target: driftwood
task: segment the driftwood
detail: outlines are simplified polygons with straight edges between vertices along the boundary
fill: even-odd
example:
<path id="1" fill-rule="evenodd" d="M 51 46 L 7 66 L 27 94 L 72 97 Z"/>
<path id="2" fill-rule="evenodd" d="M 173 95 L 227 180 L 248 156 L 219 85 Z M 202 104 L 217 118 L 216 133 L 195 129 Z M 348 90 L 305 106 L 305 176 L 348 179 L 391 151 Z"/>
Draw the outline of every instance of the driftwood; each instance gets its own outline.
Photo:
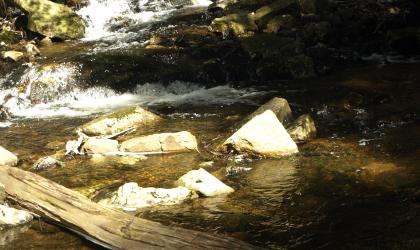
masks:
<path id="1" fill-rule="evenodd" d="M 49 221 L 65 227 L 100 245 L 114 249 L 255 249 L 256 247 L 235 239 L 228 237 L 174 227 L 165 226 L 158 223 L 135 217 L 126 213 L 102 206 L 89 200 L 83 195 L 37 175 L 17 168 L 0 166 L 0 182 L 4 187 L 7 199 L 15 202 L 21 206 Z"/>

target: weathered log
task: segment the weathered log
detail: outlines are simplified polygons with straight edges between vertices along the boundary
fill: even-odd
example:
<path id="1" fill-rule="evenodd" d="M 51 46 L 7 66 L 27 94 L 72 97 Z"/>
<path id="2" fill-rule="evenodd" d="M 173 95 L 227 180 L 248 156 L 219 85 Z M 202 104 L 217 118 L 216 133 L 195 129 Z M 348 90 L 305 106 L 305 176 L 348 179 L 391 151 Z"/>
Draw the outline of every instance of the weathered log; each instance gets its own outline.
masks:
<path id="1" fill-rule="evenodd" d="M 120 211 L 105 207 L 91 201 L 81 194 L 35 174 L 17 168 L 0 166 L 0 183 L 4 186 L 7 199 L 12 200 L 21 206 L 49 221 L 65 227 L 100 245 L 114 249 L 255 249 L 256 247 L 238 240 L 228 237 L 174 227 L 165 226 L 158 223 L 135 217 Z"/>

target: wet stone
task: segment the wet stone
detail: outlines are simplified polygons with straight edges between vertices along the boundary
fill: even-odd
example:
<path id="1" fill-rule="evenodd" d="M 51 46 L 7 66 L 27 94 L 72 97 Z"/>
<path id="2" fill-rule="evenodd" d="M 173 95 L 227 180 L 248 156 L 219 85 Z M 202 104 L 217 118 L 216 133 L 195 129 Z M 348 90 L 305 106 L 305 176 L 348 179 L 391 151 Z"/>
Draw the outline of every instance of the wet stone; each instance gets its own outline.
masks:
<path id="1" fill-rule="evenodd" d="M 222 144 L 219 148 L 222 152 L 229 153 L 246 153 L 266 157 L 279 157 L 286 156 L 298 153 L 298 147 L 287 132 L 276 116 L 271 110 L 268 110 L 263 113 L 254 117 L 237 131 Z"/>
<path id="2" fill-rule="evenodd" d="M 208 197 L 213 196 L 228 194 L 233 192 L 235 190 L 225 184 L 202 168 L 201 168 L 197 170 L 192 170 L 178 179 L 177 184 L 178 184 L 194 191 L 196 191 L 203 195 Z"/>
<path id="3" fill-rule="evenodd" d="M 12 153 L 4 148 L 0 146 L 0 166 L 9 166 L 9 167 L 17 165 L 18 160 L 17 156 L 16 156 Z"/>
<path id="4" fill-rule="evenodd" d="M 111 198 L 102 200 L 98 203 L 113 207 L 121 208 L 128 211 L 135 210 L 138 208 L 142 208 L 151 206 L 162 205 L 173 205 L 181 203 L 186 200 L 192 198 L 194 195 L 192 191 L 184 187 L 180 187 L 168 189 L 160 188 L 149 187 L 145 188 L 139 187 L 137 183 L 131 182 L 132 183 L 127 183 L 120 187 L 118 190 Z"/>

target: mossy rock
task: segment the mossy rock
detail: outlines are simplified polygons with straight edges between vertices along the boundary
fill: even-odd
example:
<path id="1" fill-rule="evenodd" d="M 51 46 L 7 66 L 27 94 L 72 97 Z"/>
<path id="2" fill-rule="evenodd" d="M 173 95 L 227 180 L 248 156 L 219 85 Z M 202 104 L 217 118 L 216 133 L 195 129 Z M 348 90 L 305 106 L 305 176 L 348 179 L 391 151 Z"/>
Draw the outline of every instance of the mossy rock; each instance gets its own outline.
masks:
<path id="1" fill-rule="evenodd" d="M 276 33 L 281 30 L 285 29 L 289 29 L 293 28 L 296 24 L 296 20 L 293 16 L 289 15 L 278 15 L 280 16 L 276 16 L 270 20 L 267 24 L 266 29 L 265 27 L 264 32 L 271 33 Z"/>
<path id="2" fill-rule="evenodd" d="M 264 27 L 270 19 L 271 18 L 279 14 L 285 9 L 290 6 L 297 3 L 297 0 L 277 0 L 270 4 L 262 7 L 257 10 L 256 11 L 254 17 L 256 21 L 260 27 Z"/>
<path id="3" fill-rule="evenodd" d="M 301 52 L 303 48 L 301 44 L 294 39 L 289 37 L 280 37 L 273 34 L 259 34 L 254 36 L 250 37 L 243 38 L 241 42 L 242 48 L 252 57 L 261 57 L 265 59 L 273 57 L 280 57 L 280 58 L 293 56 Z"/>
<path id="4" fill-rule="evenodd" d="M 307 78 L 315 76 L 314 64 L 312 58 L 309 57 L 303 54 L 293 57 L 287 59 L 286 63 L 286 67 L 290 73 L 293 77 L 293 78 L 298 79 Z"/>
<path id="5" fill-rule="evenodd" d="M 254 17 L 252 14 L 245 12 L 239 12 L 241 13 L 232 14 L 218 18 L 214 19 L 210 26 L 210 30 L 214 32 L 219 32 L 225 34 L 229 34 L 229 32 L 233 32 L 237 36 L 247 36 L 252 34 L 258 30 L 258 28 L 255 22 Z"/>
<path id="6" fill-rule="evenodd" d="M 227 4 L 224 9 L 225 9 L 225 13 L 231 14 L 242 10 L 243 11 L 253 12 L 262 7 L 271 3 L 273 1 L 271 0 L 243 0 L 241 1 L 236 1 L 235 3 Z"/>
<path id="7" fill-rule="evenodd" d="M 312 23 L 310 23 L 304 26 L 302 36 L 306 43 L 309 44 L 315 44 L 319 42 L 324 42 L 331 30 L 331 25 L 329 22 L 323 21 L 322 22 Z"/>
<path id="8" fill-rule="evenodd" d="M 151 112 L 140 107 L 135 106 L 133 107 L 123 108 L 116 111 L 112 113 L 95 119 L 88 123 L 81 126 L 80 130 L 86 134 L 91 136 L 96 135 L 108 135 L 118 133 L 127 129 L 132 128 L 138 128 L 142 126 L 151 125 L 155 124 L 161 120 L 159 116 Z"/>
<path id="9" fill-rule="evenodd" d="M 31 31 L 36 32 L 48 37 L 54 37 L 62 39 L 77 39 L 83 37 L 85 30 L 85 25 L 83 19 L 67 6 L 46 0 L 18 0 L 20 1 L 15 1 L 19 7 L 28 13 L 28 27 Z"/>
<path id="10" fill-rule="evenodd" d="M 0 42 L 4 42 L 6 44 L 13 44 L 18 42 L 18 38 L 15 32 L 14 32 L 8 27 L 0 27 Z"/>

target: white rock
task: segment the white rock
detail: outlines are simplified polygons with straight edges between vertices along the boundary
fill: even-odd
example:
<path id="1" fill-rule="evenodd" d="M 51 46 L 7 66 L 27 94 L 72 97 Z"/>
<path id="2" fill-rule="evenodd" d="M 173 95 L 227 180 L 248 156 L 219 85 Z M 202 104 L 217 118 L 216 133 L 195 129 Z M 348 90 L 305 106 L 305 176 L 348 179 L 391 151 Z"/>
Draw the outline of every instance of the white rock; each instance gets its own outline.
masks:
<path id="1" fill-rule="evenodd" d="M 82 152 L 85 152 L 91 154 L 98 154 L 111 152 L 115 152 L 119 151 L 119 144 L 117 140 L 98 138 L 90 138 L 83 144 L 82 148 Z"/>
<path id="2" fill-rule="evenodd" d="M 0 166 L 16 166 L 18 161 L 17 155 L 16 157 L 13 153 L 12 153 L 4 148 L 0 146 Z"/>
<path id="3" fill-rule="evenodd" d="M 268 110 L 263 113 L 256 116 L 242 127 L 224 142 L 220 148 L 224 152 L 249 153 L 269 157 L 278 157 L 290 155 L 298 153 L 298 148 L 296 144 L 279 121 L 276 116 L 271 110 Z"/>
<path id="4" fill-rule="evenodd" d="M 187 173 L 181 177 L 177 181 L 178 185 L 183 186 L 194 191 L 196 191 L 208 197 L 231 193 L 235 190 L 225 184 L 202 168 L 201 168 L 197 170 L 192 170 Z"/>
<path id="5" fill-rule="evenodd" d="M 102 200 L 100 203 L 109 206 L 121 208 L 128 211 L 133 209 L 158 205 L 173 205 L 178 204 L 184 201 L 193 197 L 193 193 L 189 189 L 182 187 L 173 188 L 169 189 L 149 187 L 145 188 L 139 187 L 137 183 L 131 182 L 132 183 L 127 183 L 120 187 L 116 193 L 109 199 Z"/>
<path id="6" fill-rule="evenodd" d="M 120 149 L 121 151 L 132 152 L 176 152 L 197 151 L 197 141 L 194 135 L 186 131 L 175 133 L 169 133 L 155 134 L 146 136 L 138 137 L 122 142 Z"/>
<path id="7" fill-rule="evenodd" d="M 29 213 L 25 211 L 16 209 L 2 205 L 0 205 L 0 225 L 15 226 L 23 224 L 30 222 L 33 218 L 33 216 Z"/>
<path id="8" fill-rule="evenodd" d="M 8 58 L 11 59 L 16 62 L 23 58 L 24 57 L 24 53 L 17 51 L 5 51 L 7 52 L 3 52 L 2 55 L 4 59 Z"/>

